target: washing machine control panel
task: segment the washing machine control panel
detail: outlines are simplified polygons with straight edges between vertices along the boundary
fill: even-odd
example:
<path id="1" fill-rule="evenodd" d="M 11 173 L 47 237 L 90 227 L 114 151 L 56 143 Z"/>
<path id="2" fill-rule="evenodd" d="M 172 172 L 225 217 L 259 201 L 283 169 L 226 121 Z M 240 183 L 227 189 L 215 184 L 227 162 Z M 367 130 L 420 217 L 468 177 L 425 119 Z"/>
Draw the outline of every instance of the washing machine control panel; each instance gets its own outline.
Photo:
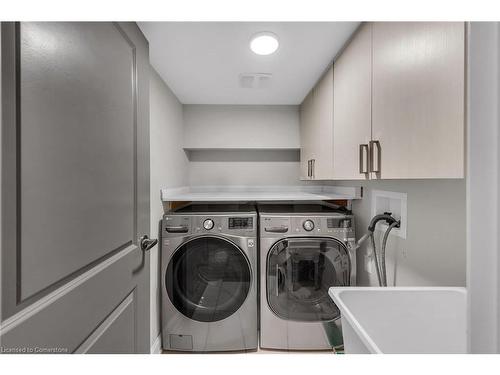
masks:
<path id="1" fill-rule="evenodd" d="M 213 215 L 209 216 L 197 216 L 192 218 L 192 228 L 194 233 L 224 233 L 238 235 L 251 235 L 256 229 L 256 218 L 253 216 L 226 216 Z"/>
<path id="2" fill-rule="evenodd" d="M 216 214 L 198 215 L 181 215 L 173 214 L 171 215 L 164 215 L 162 222 L 162 228 L 164 235 L 170 238 L 175 237 L 181 237 L 193 234 L 229 234 L 237 236 L 252 237 L 256 235 L 257 222 L 257 218 L 256 214 L 242 214 L 220 215 Z"/>

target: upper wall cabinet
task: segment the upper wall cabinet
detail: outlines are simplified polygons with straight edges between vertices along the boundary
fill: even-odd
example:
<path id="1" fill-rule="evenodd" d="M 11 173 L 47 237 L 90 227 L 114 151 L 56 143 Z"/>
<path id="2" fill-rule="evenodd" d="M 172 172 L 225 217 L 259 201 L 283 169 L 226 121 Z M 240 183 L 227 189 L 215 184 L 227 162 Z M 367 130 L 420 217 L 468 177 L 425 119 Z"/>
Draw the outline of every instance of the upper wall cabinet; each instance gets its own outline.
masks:
<path id="1" fill-rule="evenodd" d="M 303 101 L 300 107 L 300 177 L 303 181 L 312 178 L 311 168 L 312 154 L 312 140 L 310 139 L 312 136 L 312 120 L 313 100 L 314 90 L 311 90 Z"/>
<path id="2" fill-rule="evenodd" d="M 441 22 L 389 23 L 373 23 L 372 110 L 372 170 L 379 171 L 371 176 L 386 179 L 453 178 L 464 178 L 465 54 L 465 23 Z"/>
<path id="3" fill-rule="evenodd" d="M 301 178 L 319 180 L 332 179 L 333 161 L 333 65 L 325 74 L 304 100 L 301 106 L 300 113 L 301 158 Z"/>
<path id="4" fill-rule="evenodd" d="M 335 180 L 457 178 L 464 178 L 465 88 L 465 24 L 445 22 L 387 23 L 364 23 L 335 62 L 334 66 L 315 87 L 303 103 L 301 110 L 301 151 L 302 179 L 331 179 Z"/>
<path id="5" fill-rule="evenodd" d="M 333 153 L 333 178 L 337 180 L 353 180 L 369 178 L 369 145 L 371 138 L 371 52 L 372 24 L 363 24 L 349 44 L 334 64 L 334 117 L 333 138 L 334 142 Z"/>

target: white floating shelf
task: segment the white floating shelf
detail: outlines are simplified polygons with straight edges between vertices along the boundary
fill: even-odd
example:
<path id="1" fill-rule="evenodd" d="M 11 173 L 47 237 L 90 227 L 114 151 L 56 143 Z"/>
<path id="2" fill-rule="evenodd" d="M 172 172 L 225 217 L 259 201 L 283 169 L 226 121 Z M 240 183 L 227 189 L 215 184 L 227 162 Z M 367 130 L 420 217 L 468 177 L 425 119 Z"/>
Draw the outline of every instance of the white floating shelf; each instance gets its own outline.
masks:
<path id="1" fill-rule="evenodd" d="M 183 151 L 231 151 L 235 152 L 244 151 L 263 151 L 261 150 L 268 151 L 300 151 L 300 147 L 298 146 L 296 147 L 183 147 Z"/>
<path id="2" fill-rule="evenodd" d="M 361 187 L 319 186 L 194 186 L 192 187 L 169 188 L 161 190 L 161 201 L 166 202 L 193 201 L 202 202 L 222 202 L 226 201 L 230 202 L 261 201 L 311 201 L 334 200 L 352 200 L 361 198 Z"/>

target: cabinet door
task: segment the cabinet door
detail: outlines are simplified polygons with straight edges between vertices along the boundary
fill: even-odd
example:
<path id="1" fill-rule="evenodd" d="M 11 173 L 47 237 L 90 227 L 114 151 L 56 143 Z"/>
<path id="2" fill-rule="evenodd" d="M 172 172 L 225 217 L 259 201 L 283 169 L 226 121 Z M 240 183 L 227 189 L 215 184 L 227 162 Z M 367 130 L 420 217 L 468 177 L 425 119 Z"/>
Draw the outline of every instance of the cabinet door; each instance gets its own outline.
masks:
<path id="1" fill-rule="evenodd" d="M 318 83 L 314 89 L 313 105 L 312 136 L 311 147 L 312 145 L 313 173 L 313 179 L 319 180 L 332 178 L 333 162 L 333 65 Z"/>
<path id="2" fill-rule="evenodd" d="M 401 23 L 382 23 L 373 23 L 373 99 L 372 138 L 380 142 L 380 172 L 375 177 L 386 179 L 445 178 L 464 178 L 464 133 L 465 27 L 464 23 L 405 22 Z"/>
<path id="3" fill-rule="evenodd" d="M 368 145 L 371 138 L 371 34 L 371 24 L 364 24 L 334 64 L 333 147 L 333 179 L 355 180 L 368 178 Z M 360 170 L 367 171 L 360 174 Z"/>
<path id="4" fill-rule="evenodd" d="M 300 110 L 300 140 L 301 144 L 300 155 L 300 179 L 310 179 L 309 172 L 309 162 L 312 158 L 311 152 L 312 126 L 312 116 L 313 94 L 313 90 L 306 96 L 306 97 L 301 105 Z"/>

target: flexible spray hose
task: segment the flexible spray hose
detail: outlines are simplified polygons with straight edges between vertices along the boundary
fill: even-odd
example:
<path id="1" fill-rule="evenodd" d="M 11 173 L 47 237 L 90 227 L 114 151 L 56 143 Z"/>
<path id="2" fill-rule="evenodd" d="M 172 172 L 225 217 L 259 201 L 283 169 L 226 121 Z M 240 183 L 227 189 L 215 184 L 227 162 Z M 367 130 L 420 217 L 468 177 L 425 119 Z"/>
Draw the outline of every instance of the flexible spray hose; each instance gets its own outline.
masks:
<path id="1" fill-rule="evenodd" d="M 382 283 L 382 281 L 380 269 L 378 257 L 378 255 L 376 251 L 375 241 L 373 233 L 374 232 L 370 232 L 371 245 L 372 245 L 374 256 L 375 265 L 379 286 L 383 286 Z"/>
<path id="2" fill-rule="evenodd" d="M 380 278 L 379 281 L 380 286 L 387 286 L 386 260 L 386 246 L 389 234 L 391 230 L 395 227 L 399 227 L 400 223 L 400 221 L 396 221 L 389 225 L 389 226 L 384 235 L 382 245 L 381 253 L 380 255 L 381 259 L 380 264 L 381 262 L 381 275 L 382 283 L 380 283 Z"/>
<path id="3" fill-rule="evenodd" d="M 367 237 L 370 237 L 371 245 L 373 249 L 375 266 L 377 274 L 378 281 L 380 286 L 387 286 L 386 262 L 385 260 L 386 250 L 386 246 L 388 238 L 390 232 L 394 227 L 399 228 L 401 223 L 393 217 L 388 211 L 383 214 L 377 215 L 373 217 L 368 227 L 368 233 L 363 236 L 357 243 L 356 248 L 360 247 L 361 243 L 365 241 Z M 384 235 L 383 239 L 381 252 L 380 257 L 380 261 L 377 253 L 375 241 L 373 232 L 374 234 L 375 227 L 377 222 L 383 220 L 387 222 L 389 226 Z"/>

